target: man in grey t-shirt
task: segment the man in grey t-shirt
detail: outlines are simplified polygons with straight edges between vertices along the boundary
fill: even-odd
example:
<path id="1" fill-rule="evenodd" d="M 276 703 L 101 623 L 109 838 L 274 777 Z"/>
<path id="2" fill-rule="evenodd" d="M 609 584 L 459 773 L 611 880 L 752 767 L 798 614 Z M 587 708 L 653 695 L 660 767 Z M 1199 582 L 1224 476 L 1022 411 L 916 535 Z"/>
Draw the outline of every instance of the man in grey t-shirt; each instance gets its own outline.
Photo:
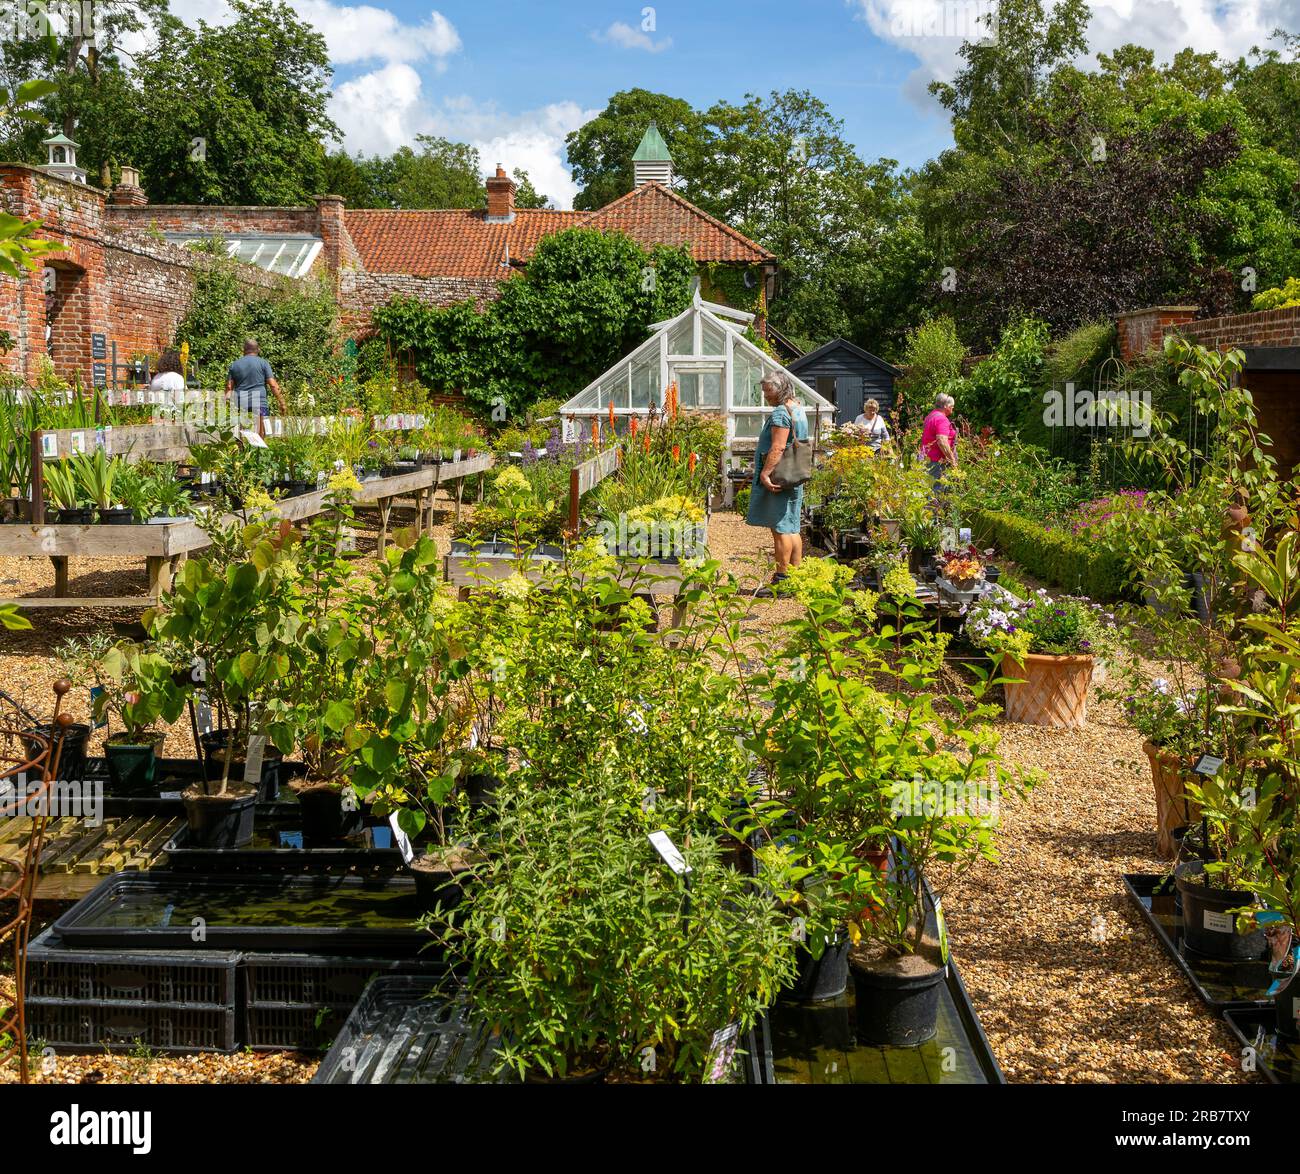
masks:
<path id="1" fill-rule="evenodd" d="M 232 363 L 228 371 L 227 394 L 232 400 L 232 405 L 237 411 L 263 417 L 268 414 L 267 401 L 267 388 L 274 393 L 282 414 L 287 414 L 286 402 L 269 363 L 260 356 L 258 342 L 249 338 L 243 345 L 243 357 Z"/>

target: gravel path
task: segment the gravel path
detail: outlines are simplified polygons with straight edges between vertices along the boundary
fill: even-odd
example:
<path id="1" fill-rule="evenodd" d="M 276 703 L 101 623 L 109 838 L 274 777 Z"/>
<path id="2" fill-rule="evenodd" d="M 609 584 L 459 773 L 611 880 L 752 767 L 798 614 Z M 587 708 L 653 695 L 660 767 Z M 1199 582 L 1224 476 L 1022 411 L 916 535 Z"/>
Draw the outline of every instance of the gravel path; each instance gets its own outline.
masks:
<path id="1" fill-rule="evenodd" d="M 1003 751 L 1012 763 L 1042 768 L 1048 780 L 1022 803 L 1004 803 L 999 840 L 1003 862 L 969 872 L 944 901 L 955 953 L 977 1011 L 1008 1080 L 1039 1082 L 1244 1082 L 1236 1047 L 1225 1027 L 1200 1003 L 1124 897 L 1120 874 L 1162 870 L 1154 852 L 1154 800 L 1139 739 L 1106 703 L 1095 703 L 1084 731 L 1054 731 L 1002 722 Z M 53 1073 L 36 1078 L 62 1082 L 296 1083 L 310 1079 L 317 1060 L 290 1055 L 152 1057 L 148 1055 L 55 1057 Z M 73 612 L 37 613 L 34 633 L 0 634 L 0 686 L 44 709 L 57 671 L 50 652 L 64 638 L 112 623 L 125 634 L 135 617 Z M 771 575 L 769 536 L 730 513 L 719 513 L 710 523 L 711 552 L 749 583 Z M 74 576 L 93 576 L 95 588 L 116 594 L 143 589 L 143 571 L 104 561 L 82 560 L 73 564 Z M 0 560 L 2 593 L 25 594 L 50 581 L 49 567 L 37 560 Z M 757 601 L 745 629 L 759 643 L 797 608 L 791 601 Z M 183 728 L 168 738 L 167 754 L 192 754 L 191 737 Z M 442 551 L 448 547 L 450 515 L 445 514 L 436 531 Z M 0 1003 L 13 990 L 0 962 Z M 0 1066 L 0 1082 L 15 1079 L 13 1064 Z M 361 529 L 361 549 L 373 549 L 373 533 Z M 82 717 L 86 698 L 75 697 L 72 712 Z"/>

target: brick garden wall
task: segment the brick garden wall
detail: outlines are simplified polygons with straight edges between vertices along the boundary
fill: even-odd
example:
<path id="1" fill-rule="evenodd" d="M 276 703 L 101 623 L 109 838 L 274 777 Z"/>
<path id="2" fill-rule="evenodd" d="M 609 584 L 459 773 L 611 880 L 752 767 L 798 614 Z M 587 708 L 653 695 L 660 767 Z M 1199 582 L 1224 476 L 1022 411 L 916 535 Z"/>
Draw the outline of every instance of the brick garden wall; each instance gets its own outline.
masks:
<path id="1" fill-rule="evenodd" d="M 1239 347 L 1287 347 L 1300 346 L 1300 306 L 1291 308 L 1199 320 L 1188 324 L 1183 332 L 1193 337 L 1201 344 L 1212 349 L 1224 350 Z"/>

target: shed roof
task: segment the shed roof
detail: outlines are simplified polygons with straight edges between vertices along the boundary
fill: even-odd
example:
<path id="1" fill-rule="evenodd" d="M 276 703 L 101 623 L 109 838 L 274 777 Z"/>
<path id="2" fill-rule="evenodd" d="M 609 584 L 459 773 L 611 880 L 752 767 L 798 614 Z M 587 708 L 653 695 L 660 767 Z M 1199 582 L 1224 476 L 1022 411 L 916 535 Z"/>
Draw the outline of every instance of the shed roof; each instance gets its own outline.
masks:
<path id="1" fill-rule="evenodd" d="M 820 360 L 837 350 L 846 350 L 856 358 L 876 367 L 895 377 L 902 376 L 902 370 L 844 338 L 836 338 L 813 351 L 791 362 L 787 368 L 792 372 L 797 373 L 802 370 L 816 365 Z"/>

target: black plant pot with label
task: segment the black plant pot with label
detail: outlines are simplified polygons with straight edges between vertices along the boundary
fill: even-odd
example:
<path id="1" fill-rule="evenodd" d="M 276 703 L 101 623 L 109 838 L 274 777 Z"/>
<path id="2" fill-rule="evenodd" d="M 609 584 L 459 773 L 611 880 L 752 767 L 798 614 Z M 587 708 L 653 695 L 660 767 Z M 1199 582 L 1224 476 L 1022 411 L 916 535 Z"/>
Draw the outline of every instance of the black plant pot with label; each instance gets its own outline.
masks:
<path id="1" fill-rule="evenodd" d="M 782 997 L 799 1002 L 822 1002 L 838 998 L 846 991 L 849 978 L 848 956 L 851 945 L 846 936 L 828 944 L 819 958 L 815 958 L 806 947 L 800 947 L 796 956 L 797 967 L 795 985 L 784 993 Z"/>
<path id="2" fill-rule="evenodd" d="M 210 781 L 220 781 L 226 768 L 225 758 L 230 732 L 223 728 L 200 735 L 200 747 L 204 769 L 204 777 Z M 278 798 L 282 777 L 283 760 L 280 751 L 269 744 L 264 749 L 260 776 L 257 788 L 257 801 L 272 802 Z M 233 752 L 228 778 L 233 785 L 244 781 L 246 761 L 246 748 L 237 746 Z"/>
<path id="3" fill-rule="evenodd" d="M 51 751 L 59 754 L 58 770 L 56 776 L 57 781 L 78 781 L 84 778 L 88 742 L 91 732 L 90 726 L 83 723 L 75 723 L 64 728 L 61 738 L 53 732 L 53 727 L 47 724 L 38 725 L 29 731 L 47 738 L 54 735 L 56 741 Z M 44 746 L 24 736 L 24 747 L 29 757 L 43 752 Z"/>
<path id="4" fill-rule="evenodd" d="M 125 526 L 137 524 L 137 516 L 132 508 L 121 508 L 99 509 L 99 522 L 103 525 Z"/>
<path id="5" fill-rule="evenodd" d="M 913 1047 L 932 1039 L 937 1031 L 940 994 L 946 978 L 946 967 L 940 967 L 921 975 L 904 975 L 886 964 L 864 968 L 854 963 L 850 969 L 855 984 L 856 1036 L 861 1043 L 878 1046 Z"/>
<path id="6" fill-rule="evenodd" d="M 251 842 L 254 828 L 254 817 L 258 794 L 252 789 L 215 796 L 205 796 L 195 786 L 182 793 L 188 826 L 190 846 L 208 848 L 239 848 Z"/>
<path id="7" fill-rule="evenodd" d="M 1205 956 L 1236 961 L 1254 961 L 1264 957 L 1267 949 L 1265 933 L 1261 928 L 1246 934 L 1238 932 L 1236 911 L 1254 904 L 1253 894 L 1243 891 L 1213 887 L 1213 878 L 1207 875 L 1204 863 L 1199 860 L 1188 860 L 1175 867 L 1175 882 L 1181 902 L 1186 948 Z"/>
<path id="8" fill-rule="evenodd" d="M 364 827 L 364 813 L 353 794 L 350 809 L 344 807 L 343 789 L 335 786 L 304 783 L 294 787 L 299 799 L 304 843 L 306 847 L 325 846 L 359 835 Z"/>
<path id="9" fill-rule="evenodd" d="M 59 509 L 56 516 L 56 524 L 65 525 L 91 525 L 94 517 L 94 508 L 86 507 L 87 508 Z"/>

